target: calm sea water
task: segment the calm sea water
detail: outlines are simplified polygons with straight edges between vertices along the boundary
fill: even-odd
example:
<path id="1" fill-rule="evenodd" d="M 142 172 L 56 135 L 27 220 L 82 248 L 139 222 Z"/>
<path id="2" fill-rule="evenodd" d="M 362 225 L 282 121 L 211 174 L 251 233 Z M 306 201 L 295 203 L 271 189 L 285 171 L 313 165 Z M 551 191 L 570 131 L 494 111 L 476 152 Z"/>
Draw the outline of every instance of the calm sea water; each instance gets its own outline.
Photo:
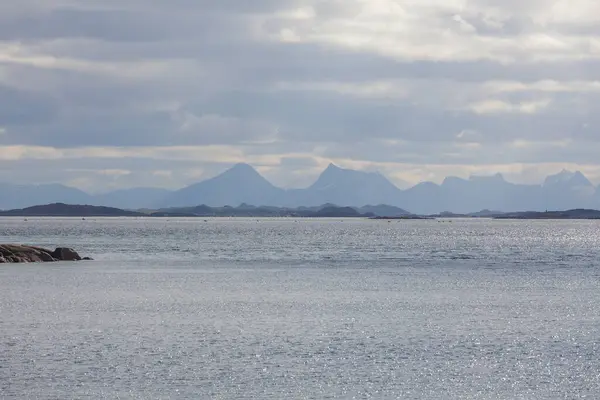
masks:
<path id="1" fill-rule="evenodd" d="M 600 399 L 600 221 L 495 221 L 491 220 L 407 221 L 255 219 L 0 219 L 0 242 L 20 242 L 52 247 L 66 245 L 95 258 L 96 262 L 0 266 L 0 397 L 26 399 L 202 399 L 320 399 L 324 398 L 429 399 Z"/>

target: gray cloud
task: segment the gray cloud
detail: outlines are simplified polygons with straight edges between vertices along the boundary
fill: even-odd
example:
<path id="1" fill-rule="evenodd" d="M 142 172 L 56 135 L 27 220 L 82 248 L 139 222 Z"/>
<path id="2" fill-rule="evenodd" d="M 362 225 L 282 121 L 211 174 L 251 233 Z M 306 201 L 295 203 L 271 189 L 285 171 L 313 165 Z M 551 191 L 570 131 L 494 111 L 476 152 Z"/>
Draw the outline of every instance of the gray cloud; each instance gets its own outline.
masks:
<path id="1" fill-rule="evenodd" d="M 399 180 L 425 176 L 440 180 L 444 164 L 457 173 L 521 168 L 525 181 L 549 166 L 569 166 L 592 170 L 597 163 L 600 82 L 599 11 L 586 1 L 508 1 L 470 0 L 462 6 L 440 0 L 410 5 L 394 2 L 290 0 L 231 1 L 115 1 L 24 0 L 20 2 L 0 2 L 0 146 L 19 146 L 19 152 L 1 162 L 7 170 L 21 172 L 0 176 L 4 180 L 84 182 L 97 187 L 127 186 L 140 182 L 168 186 L 182 185 L 220 171 L 233 161 L 253 161 L 277 182 L 290 175 L 289 185 L 306 185 L 329 159 L 364 169 L 382 169 Z M 191 159 L 181 151 L 163 151 L 170 159 L 155 160 L 162 148 L 224 146 L 223 159 Z M 59 149 L 94 154 L 94 148 L 122 150 L 124 159 L 92 157 L 69 158 Z M 133 156 L 127 149 L 146 148 L 149 155 Z"/>

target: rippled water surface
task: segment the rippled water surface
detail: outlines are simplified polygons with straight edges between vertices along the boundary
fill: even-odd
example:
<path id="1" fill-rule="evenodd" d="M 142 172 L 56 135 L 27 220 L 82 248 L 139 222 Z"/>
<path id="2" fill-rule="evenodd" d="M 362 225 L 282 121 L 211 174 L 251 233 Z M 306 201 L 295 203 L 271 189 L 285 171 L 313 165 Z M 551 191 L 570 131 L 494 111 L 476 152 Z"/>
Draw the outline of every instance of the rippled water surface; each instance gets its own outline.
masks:
<path id="1" fill-rule="evenodd" d="M 491 220 L 411 221 L 251 219 L 0 219 L 0 242 L 28 243 L 50 247 L 68 245 L 97 260 L 89 263 L 0 265 L 0 398 L 36 399 L 98 398 L 181 399 L 320 399 L 324 398 L 441 399 L 600 399 L 600 221 L 495 221 Z"/>

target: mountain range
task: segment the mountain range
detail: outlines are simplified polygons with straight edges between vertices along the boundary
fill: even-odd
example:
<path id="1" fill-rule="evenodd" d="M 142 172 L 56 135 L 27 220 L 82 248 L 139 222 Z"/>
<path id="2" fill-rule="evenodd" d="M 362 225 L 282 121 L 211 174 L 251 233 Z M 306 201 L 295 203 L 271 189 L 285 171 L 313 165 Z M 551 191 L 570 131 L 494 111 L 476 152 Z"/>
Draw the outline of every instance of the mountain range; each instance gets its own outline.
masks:
<path id="1" fill-rule="evenodd" d="M 213 207 L 230 206 L 236 207 L 242 204 L 284 207 L 308 207 L 326 204 L 360 207 L 370 205 L 386 205 L 398 207 L 417 214 L 430 214 L 443 212 L 466 213 L 487 209 L 503 212 L 524 211 L 564 210 L 578 208 L 600 208 L 600 191 L 579 171 L 572 172 L 564 170 L 557 174 L 547 177 L 543 183 L 536 185 L 517 184 L 508 182 L 499 174 L 491 176 L 473 176 L 469 178 L 448 177 L 440 184 L 424 182 L 405 190 L 399 189 L 380 173 L 349 170 L 330 164 L 312 185 L 303 189 L 283 189 L 273 185 L 248 164 L 237 164 L 216 177 L 173 191 L 155 188 L 135 188 L 115 191 L 99 195 L 92 195 L 78 189 L 58 184 L 30 185 L 3 184 L 0 193 L 0 209 L 15 209 L 50 203 L 84 204 L 131 209 L 156 209 L 205 205 Z"/>

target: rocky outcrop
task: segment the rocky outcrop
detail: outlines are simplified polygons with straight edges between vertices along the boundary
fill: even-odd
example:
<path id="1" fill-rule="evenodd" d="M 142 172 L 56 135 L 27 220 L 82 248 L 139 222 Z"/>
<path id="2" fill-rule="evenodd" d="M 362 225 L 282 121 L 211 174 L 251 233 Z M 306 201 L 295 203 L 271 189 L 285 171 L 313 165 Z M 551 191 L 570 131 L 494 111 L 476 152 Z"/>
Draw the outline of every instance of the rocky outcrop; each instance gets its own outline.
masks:
<path id="1" fill-rule="evenodd" d="M 41 247 L 12 244 L 0 244 L 0 263 L 20 263 L 43 262 L 72 261 L 78 261 L 83 259 L 75 250 L 68 248 L 58 248 L 53 251 Z M 88 256 L 84 259 L 90 259 Z"/>
<path id="2" fill-rule="evenodd" d="M 59 260 L 68 261 L 78 261 L 83 260 L 77 252 L 70 248 L 57 248 L 52 254 L 53 257 Z"/>

